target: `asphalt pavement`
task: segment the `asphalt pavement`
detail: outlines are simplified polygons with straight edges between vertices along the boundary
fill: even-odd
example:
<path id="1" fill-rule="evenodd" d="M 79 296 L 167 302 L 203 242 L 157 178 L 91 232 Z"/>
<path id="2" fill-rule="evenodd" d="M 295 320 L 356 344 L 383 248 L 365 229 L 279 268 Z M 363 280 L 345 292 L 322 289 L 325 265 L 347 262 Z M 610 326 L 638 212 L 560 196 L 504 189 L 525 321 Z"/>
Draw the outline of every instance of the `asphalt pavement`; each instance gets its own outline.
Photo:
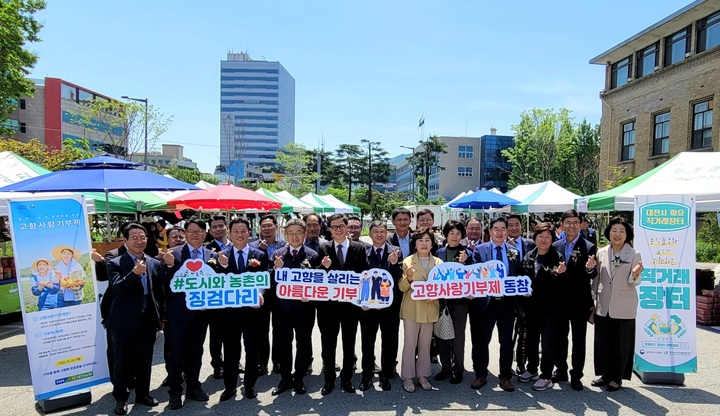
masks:
<path id="1" fill-rule="evenodd" d="M 188 401 L 180 411 L 167 410 L 167 390 L 159 386 L 166 375 L 162 359 L 163 338 L 156 343 L 151 388 L 151 394 L 161 402 L 159 407 L 152 408 L 131 404 L 129 414 L 202 415 L 226 415 L 249 414 L 284 416 L 289 415 L 403 415 L 420 414 L 461 415 L 471 411 L 502 413 L 520 412 L 530 415 L 546 414 L 675 415 L 717 415 L 720 411 L 720 328 L 699 327 L 697 334 L 699 373 L 686 375 L 685 386 L 644 385 L 636 376 L 619 391 L 611 393 L 589 385 L 593 375 L 592 350 L 590 346 L 585 366 L 584 391 L 573 391 L 567 383 L 562 383 L 545 392 L 533 392 L 530 383 L 515 382 L 516 392 L 506 393 L 497 386 L 498 344 L 495 339 L 491 344 L 490 376 L 488 385 L 477 391 L 469 388 L 473 373 L 466 371 L 462 385 L 452 385 L 447 381 L 433 383 L 433 391 L 424 391 L 418 387 L 415 393 L 405 393 L 398 375 L 393 378 L 391 391 L 381 392 L 376 376 L 372 390 L 349 395 L 338 388 L 327 397 L 320 394 L 322 383 L 320 353 L 320 335 L 316 325 L 314 332 L 314 351 L 313 374 L 305 378 L 308 394 L 299 397 L 288 391 L 276 397 L 270 393 L 280 379 L 278 374 L 262 376 L 257 383 L 258 399 L 248 400 L 239 395 L 235 400 L 219 403 L 219 396 L 223 389 L 222 381 L 212 378 L 207 342 L 201 376 L 203 387 L 211 396 L 208 403 Z M 38 413 L 33 398 L 25 339 L 20 314 L 0 319 L 0 415 L 25 415 Z M 111 393 L 111 383 L 92 387 L 92 402 L 89 406 L 59 411 L 58 415 L 93 415 L 112 414 L 114 403 Z M 468 328 L 465 367 L 472 369 Z M 593 335 L 590 327 L 586 345 L 592 346 Z M 440 370 L 439 365 L 433 364 L 433 375 Z M 361 381 L 358 372 L 353 380 L 356 385 Z M 356 349 L 360 350 L 359 330 Z M 379 340 L 375 351 L 379 358 Z M 338 347 L 338 360 L 341 353 Z"/>

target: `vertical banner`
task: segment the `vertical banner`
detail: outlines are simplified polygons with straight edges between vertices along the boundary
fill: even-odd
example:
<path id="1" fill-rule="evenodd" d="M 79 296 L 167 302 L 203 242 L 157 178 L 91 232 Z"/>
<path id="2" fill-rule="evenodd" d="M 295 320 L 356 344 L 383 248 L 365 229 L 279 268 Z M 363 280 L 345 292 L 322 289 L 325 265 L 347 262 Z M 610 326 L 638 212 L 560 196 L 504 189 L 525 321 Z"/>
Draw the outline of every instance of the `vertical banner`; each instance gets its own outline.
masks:
<path id="1" fill-rule="evenodd" d="M 636 322 L 635 371 L 667 373 L 697 373 L 696 328 L 696 293 L 695 278 L 696 256 L 696 216 L 694 196 L 667 195 L 663 196 L 635 196 L 634 246 L 642 255 L 644 268 L 641 284 L 637 287 L 639 299 Z"/>
<path id="2" fill-rule="evenodd" d="M 37 197 L 10 199 L 9 214 L 20 298 L 33 388 L 36 400 L 42 400 L 109 381 L 105 336 L 99 321 L 97 285 L 90 257 L 91 242 L 84 196 L 56 197 Z"/>

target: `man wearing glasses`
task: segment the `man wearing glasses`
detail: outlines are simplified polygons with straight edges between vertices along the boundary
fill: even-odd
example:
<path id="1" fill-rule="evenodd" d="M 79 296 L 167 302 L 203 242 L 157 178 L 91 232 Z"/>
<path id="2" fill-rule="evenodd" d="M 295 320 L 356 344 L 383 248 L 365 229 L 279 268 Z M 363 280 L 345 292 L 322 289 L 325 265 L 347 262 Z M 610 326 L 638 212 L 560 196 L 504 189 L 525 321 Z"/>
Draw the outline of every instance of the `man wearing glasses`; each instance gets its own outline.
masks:
<path id="1" fill-rule="evenodd" d="M 336 377 L 335 368 L 335 360 L 338 334 L 342 327 L 343 363 L 340 374 L 341 382 L 341 388 L 348 393 L 355 393 L 355 388 L 352 383 L 353 368 L 355 361 L 355 343 L 358 324 L 362 310 L 348 302 L 325 301 L 317 303 L 317 316 L 318 324 L 321 334 L 322 356 L 324 371 L 324 385 L 321 391 L 322 396 L 329 394 L 334 390 Z M 365 248 L 363 244 L 349 240 L 347 229 L 348 219 L 341 213 L 330 215 L 328 221 L 331 231 L 332 241 L 321 244 L 319 255 L 321 259 L 321 267 L 326 270 L 345 270 L 360 273 L 369 269 Z"/>
<path id="2" fill-rule="evenodd" d="M 305 246 L 310 248 L 317 253 L 319 250 L 321 244 L 327 241 L 320 235 L 321 229 L 321 224 L 319 216 L 317 214 L 311 213 L 312 214 L 307 214 L 302 218 L 306 225 L 306 233 L 304 243 Z"/>
<path id="3" fill-rule="evenodd" d="M 206 222 L 194 216 L 185 222 L 186 244 L 169 249 L 162 257 L 164 264 L 161 268 L 161 275 L 166 295 L 166 316 L 167 322 L 165 330 L 166 341 L 169 345 L 168 379 L 169 391 L 169 409 L 176 410 L 182 408 L 183 371 L 186 377 L 186 399 L 203 402 L 210 400 L 208 394 L 202 389 L 199 376 L 202 363 L 203 347 L 208 327 L 207 311 L 194 311 L 187 308 L 184 293 L 171 292 L 170 281 L 187 259 L 201 260 L 221 272 L 225 272 L 211 263 L 219 263 L 223 269 L 228 265 L 228 258 L 224 255 L 220 255 L 202 246 L 206 236 Z M 216 262 L 209 262 L 212 258 Z"/>

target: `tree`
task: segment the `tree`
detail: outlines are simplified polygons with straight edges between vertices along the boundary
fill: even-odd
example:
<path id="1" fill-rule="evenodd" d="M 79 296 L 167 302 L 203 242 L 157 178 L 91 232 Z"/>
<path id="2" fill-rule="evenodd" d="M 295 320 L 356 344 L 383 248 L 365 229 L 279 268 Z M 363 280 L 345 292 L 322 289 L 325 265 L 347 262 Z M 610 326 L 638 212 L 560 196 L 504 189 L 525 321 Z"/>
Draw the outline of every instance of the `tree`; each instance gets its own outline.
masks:
<path id="1" fill-rule="evenodd" d="M 377 182 L 384 183 L 389 180 L 390 172 L 390 166 L 388 158 L 388 152 L 380 147 L 381 142 L 373 142 L 367 139 L 360 139 L 364 146 L 363 149 L 364 168 L 362 171 L 361 178 L 368 186 L 368 190 L 372 189 L 372 184 Z M 367 204 L 372 207 L 373 192 L 367 192 Z"/>
<path id="2" fill-rule="evenodd" d="M 363 153 L 359 145 L 347 144 L 341 144 L 336 151 L 336 155 L 340 169 L 340 176 L 347 185 L 347 201 L 352 200 L 352 192 L 353 184 L 361 181 L 357 179 L 362 173 L 364 164 L 363 157 Z"/>
<path id="3" fill-rule="evenodd" d="M 286 147 L 277 152 L 277 158 L 283 178 L 279 186 L 294 194 L 303 194 L 308 192 L 313 189 L 314 182 L 317 177 L 316 173 L 308 173 L 307 168 L 310 157 L 304 145 L 299 143 L 289 143 Z"/>
<path id="4" fill-rule="evenodd" d="M 49 149 L 37 139 L 32 139 L 26 143 L 3 137 L 0 141 L 0 151 L 10 151 L 31 161 L 49 170 L 54 171 L 63 170 L 67 169 L 65 163 L 88 158 L 93 156 L 89 151 L 89 147 L 87 141 L 80 139 L 79 140 L 67 139 L 63 142 L 62 150 L 54 149 Z"/>
<path id="5" fill-rule="evenodd" d="M 158 169 L 158 174 L 167 174 L 178 180 L 191 184 L 195 184 L 201 180 L 213 184 L 218 184 L 219 180 L 212 175 L 203 173 L 196 169 L 191 169 L 173 166 L 168 168 Z"/>
<path id="6" fill-rule="evenodd" d="M 439 140 L 437 136 L 431 135 L 428 139 L 418 141 L 422 148 L 420 152 L 414 152 L 409 159 L 409 163 L 414 167 L 418 186 L 419 194 L 421 198 L 427 200 L 429 194 L 428 189 L 428 179 L 435 170 L 445 170 L 445 168 L 439 165 L 440 157 L 441 154 L 446 154 L 447 145 Z M 421 176 L 425 179 L 423 181 L 419 180 Z"/>
<path id="7" fill-rule="evenodd" d="M 320 157 L 320 165 L 321 169 L 320 176 L 320 185 L 323 186 L 342 187 L 342 183 L 340 180 L 340 170 L 331 152 L 327 151 L 320 151 L 316 149 L 309 149 L 305 151 L 309 157 L 308 162 L 305 170 L 307 174 L 317 174 L 317 162 L 318 154 Z M 317 192 L 320 190 L 314 190 Z"/>
<path id="8" fill-rule="evenodd" d="M 73 116 L 73 122 L 83 127 L 83 137 L 93 143 L 100 143 L 95 149 L 115 156 L 132 158 L 136 154 L 145 152 L 145 123 L 146 119 L 145 104 L 132 101 L 126 102 L 95 99 L 89 103 L 80 114 Z M 155 147 L 160 136 L 166 132 L 173 119 L 172 115 L 167 117 L 155 107 L 150 105 L 147 110 L 148 147 L 149 151 Z"/>
<path id="9" fill-rule="evenodd" d="M 44 0 L 2 0 L 0 4 L 0 134 L 4 133 L 10 135 L 15 130 L 4 122 L 15 109 L 19 100 L 23 96 L 33 96 L 35 92 L 33 81 L 27 78 L 38 59 L 38 55 L 26 49 L 26 44 L 40 41 L 38 34 L 43 25 L 36 21 L 33 15 L 38 11 L 43 10 L 46 5 Z"/>

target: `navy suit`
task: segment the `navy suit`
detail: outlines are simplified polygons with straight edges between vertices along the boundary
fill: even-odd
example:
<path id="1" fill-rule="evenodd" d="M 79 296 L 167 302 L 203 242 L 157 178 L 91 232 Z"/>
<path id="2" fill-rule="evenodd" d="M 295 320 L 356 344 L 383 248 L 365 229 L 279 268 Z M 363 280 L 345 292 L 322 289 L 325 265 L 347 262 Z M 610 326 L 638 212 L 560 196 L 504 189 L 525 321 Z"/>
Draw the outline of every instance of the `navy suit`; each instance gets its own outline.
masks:
<path id="1" fill-rule="evenodd" d="M 350 382 L 352 378 L 355 359 L 355 343 L 358 323 L 362 310 L 358 307 L 347 302 L 327 301 L 321 301 L 316 303 L 318 326 L 321 332 L 322 358 L 325 371 L 324 376 L 325 383 L 334 383 L 336 377 L 335 368 L 337 341 L 338 335 L 342 327 L 343 361 L 342 369 L 340 373 L 341 381 Z M 331 259 L 331 266 L 325 270 L 347 270 L 361 273 L 369 268 L 365 246 L 347 239 L 349 246 L 344 253 L 345 257 L 344 262 L 341 264 L 337 256 L 335 242 L 331 241 L 321 244 L 319 255 L 321 261 L 326 255 Z"/>
<path id="2" fill-rule="evenodd" d="M 381 368 L 380 377 L 386 379 L 392 378 L 397 362 L 399 329 L 400 321 L 399 314 L 402 301 L 402 293 L 399 288 L 399 282 L 402 275 L 402 263 L 403 259 L 400 248 L 386 243 L 383 247 L 382 258 L 378 259 L 375 246 L 371 244 L 365 246 L 366 257 L 370 268 L 379 268 L 389 272 L 393 280 L 393 303 L 384 309 L 363 311 L 360 318 L 362 359 L 362 376 L 372 378 L 375 362 L 375 345 L 378 329 L 381 329 Z M 398 261 L 394 264 L 389 264 L 388 255 L 395 250 L 399 252 Z M 376 301 L 381 300 L 378 295 Z"/>
<path id="3" fill-rule="evenodd" d="M 114 356 L 112 377 L 113 397 L 119 402 L 126 402 L 129 395 L 128 382 L 134 375 L 136 379 L 136 396 L 142 398 L 149 394 L 152 361 L 156 332 L 160 328 L 164 313 L 163 306 L 163 290 L 159 277 L 161 267 L 159 261 L 149 256 L 145 256 L 146 270 L 145 274 L 148 294 L 145 295 L 141 276 L 134 273 L 135 261 L 128 252 L 107 262 L 108 276 L 115 295 L 106 323 L 112 339 Z"/>
<path id="4" fill-rule="evenodd" d="M 488 372 L 489 356 L 489 345 L 494 327 L 497 326 L 500 345 L 500 363 L 499 379 L 510 379 L 512 375 L 511 371 L 513 358 L 513 343 L 512 336 L 515 316 L 516 296 L 495 298 L 477 298 L 472 301 L 470 307 L 470 314 L 473 364 L 476 377 L 486 377 Z M 487 262 L 495 259 L 495 244 L 491 241 L 480 245 L 475 248 L 473 255 L 473 263 Z M 509 276 L 518 276 L 522 270 L 522 263 L 516 250 L 507 244 L 503 243 L 508 258 L 507 271 Z M 517 255 L 512 260 L 509 254 L 512 250 Z"/>
<path id="5" fill-rule="evenodd" d="M 225 353 L 225 363 L 223 380 L 226 390 L 231 390 L 237 387 L 239 373 L 238 366 L 240 359 L 240 341 L 242 336 L 245 348 L 245 374 L 243 382 L 245 388 L 254 388 L 258 375 L 258 331 L 263 329 L 257 325 L 258 309 L 246 307 L 238 308 L 225 308 L 221 310 L 223 324 L 222 329 L 222 340 Z M 247 257 L 243 259 L 243 264 L 238 264 L 235 255 L 235 250 L 232 246 L 223 252 L 228 258 L 228 266 L 220 271 L 224 273 L 240 274 L 244 272 L 259 271 L 268 271 L 268 259 L 264 252 L 249 246 Z M 261 264 L 255 267 L 247 265 L 255 258 Z"/>
<path id="6" fill-rule="evenodd" d="M 307 372 L 311 364 L 313 355 L 312 348 L 312 333 L 315 321 L 315 306 L 313 302 L 304 302 L 300 300 L 278 299 L 273 314 L 273 344 L 276 348 L 280 374 L 284 380 L 290 381 L 292 377 L 292 371 L 294 367 L 294 381 L 301 381 Z M 320 261 L 317 252 L 306 246 L 301 247 L 294 257 L 289 244 L 275 252 L 275 256 L 281 256 L 283 261 L 283 267 L 300 269 L 306 267 L 303 263 L 307 259 L 307 264 L 310 268 L 318 268 Z M 294 338 L 296 342 L 296 354 L 293 368 L 293 362 L 292 343 Z M 271 292 L 276 292 L 277 285 L 273 275 Z"/>
<path id="7" fill-rule="evenodd" d="M 118 248 L 107 251 L 104 256 L 104 261 L 100 262 L 95 262 L 94 266 L 96 274 L 97 281 L 109 281 L 107 266 L 107 262 L 126 253 L 127 249 L 124 244 Z M 109 282 L 105 293 L 101 294 L 99 299 L 100 305 L 101 324 L 106 327 L 106 320 L 110 312 L 114 298 L 111 284 Z M 110 331 L 106 329 L 107 351 L 107 357 L 110 377 L 112 378 L 114 362 L 113 344 Z"/>
<path id="8" fill-rule="evenodd" d="M 222 342 L 222 315 L 219 310 L 208 310 L 207 314 L 209 318 L 209 350 L 211 358 L 211 365 L 215 371 L 223 367 Z M 221 252 L 232 244 L 227 240 L 227 244 L 222 248 L 216 239 L 215 239 L 205 244 L 206 248 L 217 253 Z"/>
<path id="9" fill-rule="evenodd" d="M 579 236 L 572 251 L 579 253 L 566 259 L 567 271 L 566 270 L 567 283 L 559 288 L 559 295 L 564 303 L 558 318 L 555 364 L 557 372 L 561 379 L 567 377 L 568 367 L 567 361 L 568 349 L 568 336 L 572 326 L 572 369 L 569 374 L 573 380 L 580 380 L 583 376 L 586 353 L 586 343 L 587 321 L 593 307 L 591 288 L 592 279 L 597 276 L 597 267 L 589 270 L 585 267 L 589 256 L 597 254 L 597 246 Z M 553 248 L 564 256 L 567 242 L 564 238 L 553 243 Z"/>
<path id="10" fill-rule="evenodd" d="M 186 385 L 188 390 L 200 388 L 199 374 L 202 364 L 203 347 L 208 327 L 208 311 L 199 311 L 189 310 L 186 305 L 185 292 L 175 293 L 170 288 L 170 281 L 185 261 L 191 258 L 190 245 L 186 244 L 169 249 L 174 257 L 173 266 L 161 265 L 161 276 L 166 296 L 166 315 L 165 342 L 169 343 L 169 362 L 167 363 L 169 392 L 171 397 L 182 395 L 183 372 L 186 377 Z M 200 256 L 205 263 L 212 259 L 217 260 L 217 253 L 200 246 Z"/>

